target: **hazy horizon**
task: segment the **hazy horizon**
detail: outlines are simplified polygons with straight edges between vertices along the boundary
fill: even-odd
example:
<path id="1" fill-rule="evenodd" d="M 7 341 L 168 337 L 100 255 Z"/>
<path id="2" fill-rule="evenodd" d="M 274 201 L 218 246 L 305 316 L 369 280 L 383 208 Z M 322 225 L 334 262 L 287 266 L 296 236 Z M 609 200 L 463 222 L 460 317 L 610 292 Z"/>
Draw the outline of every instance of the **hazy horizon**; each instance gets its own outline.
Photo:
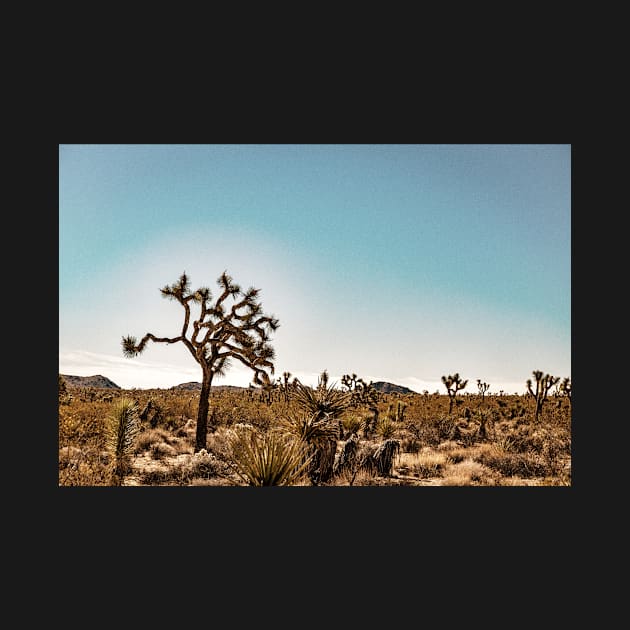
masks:
<path id="1" fill-rule="evenodd" d="M 477 378 L 490 384 L 490 392 L 522 393 L 534 369 L 565 378 L 571 376 L 571 146 L 559 145 L 234 145 L 59 145 L 59 373 L 80 376 L 103 375 L 125 389 L 166 388 L 201 379 L 201 369 L 182 344 L 151 344 L 135 360 L 122 357 L 122 336 L 176 336 L 181 329 L 183 310 L 178 303 L 162 299 L 159 289 L 188 273 L 192 289 L 206 285 L 216 293 L 216 279 L 225 269 L 241 287 L 257 286 L 264 312 L 276 316 L 281 324 L 270 340 L 276 351 L 275 378 L 287 371 L 312 386 L 325 368 L 333 381 L 350 372 L 370 381 L 386 381 L 418 391 L 446 391 L 440 376 L 457 373 L 469 382 L 465 392 L 477 392 Z M 248 386 L 254 374 L 236 362 L 228 374 L 213 384 Z"/>

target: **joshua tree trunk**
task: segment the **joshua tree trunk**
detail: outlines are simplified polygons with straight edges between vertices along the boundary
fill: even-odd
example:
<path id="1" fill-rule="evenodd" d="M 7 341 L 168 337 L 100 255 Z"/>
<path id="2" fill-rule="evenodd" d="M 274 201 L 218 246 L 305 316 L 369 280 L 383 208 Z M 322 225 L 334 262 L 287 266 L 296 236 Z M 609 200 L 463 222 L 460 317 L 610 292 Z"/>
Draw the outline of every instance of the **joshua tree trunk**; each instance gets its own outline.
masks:
<path id="1" fill-rule="evenodd" d="M 212 382 L 212 372 L 204 370 L 202 385 L 199 402 L 196 427 L 195 453 L 202 449 L 206 448 L 207 430 L 209 407 L 209 399 Z"/>

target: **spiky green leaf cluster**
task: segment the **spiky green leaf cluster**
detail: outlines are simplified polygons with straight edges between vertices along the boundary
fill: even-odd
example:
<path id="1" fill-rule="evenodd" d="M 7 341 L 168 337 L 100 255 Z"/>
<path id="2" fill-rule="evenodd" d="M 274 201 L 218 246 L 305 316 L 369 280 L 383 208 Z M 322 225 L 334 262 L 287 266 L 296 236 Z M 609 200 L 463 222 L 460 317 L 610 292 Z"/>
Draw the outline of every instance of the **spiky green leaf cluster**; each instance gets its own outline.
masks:
<path id="1" fill-rule="evenodd" d="M 116 460 L 120 461 L 129 456 L 133 453 L 134 441 L 140 429 L 140 422 L 137 404 L 132 400 L 123 396 L 114 403 L 111 412 L 106 419 L 106 444 L 109 451 Z"/>
<path id="2" fill-rule="evenodd" d="M 349 408 L 351 401 L 351 394 L 336 389 L 336 383 L 333 383 L 329 386 L 321 385 L 315 389 L 304 385 L 296 380 L 295 387 L 291 393 L 291 398 L 298 409 L 310 415 L 314 415 L 318 419 L 327 418 L 331 420 L 339 417 Z"/>
<path id="3" fill-rule="evenodd" d="M 309 413 L 311 414 L 290 415 L 280 421 L 279 426 L 289 434 L 311 445 L 317 445 L 332 440 L 338 439 L 339 435 L 339 428 L 337 423 L 332 421 L 328 416 L 321 416 L 317 413 Z"/>
<path id="4" fill-rule="evenodd" d="M 232 457 L 235 464 L 237 473 L 249 486 L 292 486 L 303 478 L 310 463 L 311 458 L 306 451 L 306 444 L 300 440 L 292 439 L 278 432 L 271 431 L 261 435 L 252 431 L 237 434 L 230 442 L 232 449 Z"/>

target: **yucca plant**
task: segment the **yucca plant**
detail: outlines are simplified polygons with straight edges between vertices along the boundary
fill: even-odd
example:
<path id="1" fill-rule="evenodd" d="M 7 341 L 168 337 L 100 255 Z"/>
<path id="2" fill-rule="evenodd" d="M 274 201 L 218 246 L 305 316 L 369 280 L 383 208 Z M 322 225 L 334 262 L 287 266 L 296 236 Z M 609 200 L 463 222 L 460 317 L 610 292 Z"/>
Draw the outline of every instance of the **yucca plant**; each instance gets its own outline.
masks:
<path id="1" fill-rule="evenodd" d="M 379 445 L 373 455 L 373 459 L 375 463 L 376 469 L 380 475 L 387 476 L 392 476 L 394 459 L 400 450 L 401 443 L 400 440 L 392 439 L 387 439 Z"/>
<path id="2" fill-rule="evenodd" d="M 130 458 L 134 451 L 134 443 L 140 429 L 140 421 L 136 401 L 123 397 L 114 403 L 111 412 L 106 419 L 106 446 L 114 461 L 112 480 L 114 485 L 121 485 L 128 468 Z"/>
<path id="3" fill-rule="evenodd" d="M 350 436 L 354 434 L 358 435 L 358 434 L 364 425 L 364 420 L 361 416 L 357 415 L 345 415 L 341 420 L 341 426 L 343 429 L 346 436 Z M 344 436 L 341 436 L 342 440 Z"/>
<path id="4" fill-rule="evenodd" d="M 313 414 L 320 418 L 327 417 L 332 421 L 342 415 L 349 407 L 351 400 L 351 394 L 336 389 L 336 383 L 332 383 L 329 387 L 326 380 L 320 379 L 320 383 L 318 387 L 314 389 L 304 385 L 299 381 L 295 382 L 295 388 L 292 393 L 292 399 L 296 407 L 300 410 L 309 414 Z"/>
<path id="5" fill-rule="evenodd" d="M 280 420 L 279 427 L 289 434 L 309 444 L 317 444 L 318 442 L 338 439 L 339 435 L 339 430 L 338 425 L 327 416 L 320 417 L 316 412 L 311 414 L 289 415 Z"/>
<path id="6" fill-rule="evenodd" d="M 306 444 L 300 440 L 294 439 L 275 431 L 262 434 L 251 431 L 236 434 L 230 442 L 232 449 L 232 458 L 236 466 L 236 473 L 250 486 L 290 486 L 298 482 L 305 474 L 310 462 L 310 458 L 306 452 Z"/>
<path id="7" fill-rule="evenodd" d="M 376 425 L 376 432 L 385 439 L 389 439 L 395 434 L 397 427 L 394 421 L 389 417 L 386 416 L 379 419 Z"/>
<path id="8" fill-rule="evenodd" d="M 326 414 L 320 416 L 319 412 L 287 417 L 281 420 L 280 426 L 286 433 L 304 442 L 308 447 L 307 453 L 310 460 L 308 473 L 312 483 L 316 485 L 329 479 L 332 475 L 339 433 L 339 426 Z"/>

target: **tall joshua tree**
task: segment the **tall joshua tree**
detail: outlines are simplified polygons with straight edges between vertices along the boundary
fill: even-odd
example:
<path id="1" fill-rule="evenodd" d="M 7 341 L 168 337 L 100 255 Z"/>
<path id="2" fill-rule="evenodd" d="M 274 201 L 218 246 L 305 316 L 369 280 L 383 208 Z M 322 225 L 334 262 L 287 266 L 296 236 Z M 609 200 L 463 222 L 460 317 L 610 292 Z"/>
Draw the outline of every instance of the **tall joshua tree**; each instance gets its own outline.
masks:
<path id="1" fill-rule="evenodd" d="M 143 351 L 149 341 L 169 344 L 182 342 L 202 369 L 202 387 L 199 400 L 196 429 L 195 453 L 206 447 L 210 391 L 214 377 L 226 374 L 232 359 L 236 359 L 254 372 L 253 382 L 258 385 L 270 384 L 268 370 L 273 375 L 275 351 L 269 343 L 270 334 L 280 326 L 276 317 L 263 314 L 258 297 L 261 290 L 251 287 L 244 293 L 225 270 L 216 281 L 221 292 L 214 302 L 209 288 L 203 287 L 191 292 L 188 276 L 184 272 L 177 282 L 159 289 L 163 297 L 179 302 L 184 309 L 184 320 L 180 334 L 174 337 L 158 337 L 149 332 L 138 342 L 134 336 L 123 337 L 122 342 L 123 355 L 133 358 Z M 198 305 L 199 313 L 197 319 L 192 318 L 191 305 Z M 229 306 L 230 297 L 233 303 Z"/>
<path id="2" fill-rule="evenodd" d="M 446 387 L 449 398 L 449 409 L 448 413 L 451 414 L 453 405 L 457 392 L 465 388 L 468 382 L 468 380 L 463 381 L 458 373 L 453 374 L 455 375 L 442 376 L 441 379 Z"/>
<path id="3" fill-rule="evenodd" d="M 549 390 L 560 381 L 560 377 L 555 377 L 548 374 L 543 374 L 543 372 L 535 370 L 533 374 L 536 380 L 536 387 L 535 392 L 532 387 L 532 379 L 526 379 L 527 392 L 535 399 L 535 414 L 534 421 L 537 422 L 544 403 L 547 398 Z"/>

